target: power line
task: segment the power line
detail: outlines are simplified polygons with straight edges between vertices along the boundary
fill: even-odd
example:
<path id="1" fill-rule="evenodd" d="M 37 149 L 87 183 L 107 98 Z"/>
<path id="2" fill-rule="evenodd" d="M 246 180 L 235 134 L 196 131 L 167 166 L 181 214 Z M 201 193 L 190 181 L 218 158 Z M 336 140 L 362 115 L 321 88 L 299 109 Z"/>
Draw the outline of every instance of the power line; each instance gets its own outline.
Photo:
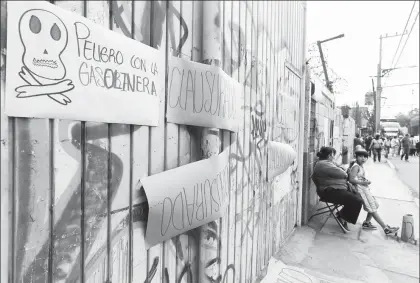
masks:
<path id="1" fill-rule="evenodd" d="M 419 12 L 417 12 L 417 15 L 412 26 L 405 42 L 404 46 L 403 46 L 399 56 L 394 66 L 394 67 L 397 66 L 398 63 L 400 58 L 403 53 L 405 47 L 409 39 L 413 29 L 417 21 L 419 14 Z"/>
<path id="2" fill-rule="evenodd" d="M 397 87 L 402 86 L 406 86 L 419 84 L 418 81 L 417 83 L 413 83 L 403 84 L 395 85 L 387 86 L 383 86 L 382 88 Z"/>
<path id="3" fill-rule="evenodd" d="M 392 60 L 391 67 L 393 64 L 395 59 L 399 48 L 403 38 L 403 36 L 405 32 L 407 27 L 413 11 L 416 3 L 416 1 L 414 1 L 414 2 L 409 15 L 407 19 L 406 23 L 401 35 L 398 45 Z"/>

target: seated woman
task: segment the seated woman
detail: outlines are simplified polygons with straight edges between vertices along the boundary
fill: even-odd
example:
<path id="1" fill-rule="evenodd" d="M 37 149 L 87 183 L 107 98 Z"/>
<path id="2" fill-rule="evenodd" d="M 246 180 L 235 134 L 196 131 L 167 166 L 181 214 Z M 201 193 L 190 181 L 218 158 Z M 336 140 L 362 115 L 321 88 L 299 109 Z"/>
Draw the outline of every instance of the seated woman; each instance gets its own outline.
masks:
<path id="1" fill-rule="evenodd" d="M 350 231 L 347 225 L 347 221 L 355 225 L 363 204 L 361 197 L 357 192 L 351 192 L 347 182 L 348 176 L 344 169 L 339 167 L 333 163 L 334 154 L 335 150 L 331 147 L 322 147 L 320 151 L 317 154 L 319 160 L 315 165 L 312 178 L 317 188 L 317 192 L 320 198 L 330 203 L 339 204 L 343 205 L 343 207 L 337 216 L 340 225 L 344 231 L 348 232 Z"/>

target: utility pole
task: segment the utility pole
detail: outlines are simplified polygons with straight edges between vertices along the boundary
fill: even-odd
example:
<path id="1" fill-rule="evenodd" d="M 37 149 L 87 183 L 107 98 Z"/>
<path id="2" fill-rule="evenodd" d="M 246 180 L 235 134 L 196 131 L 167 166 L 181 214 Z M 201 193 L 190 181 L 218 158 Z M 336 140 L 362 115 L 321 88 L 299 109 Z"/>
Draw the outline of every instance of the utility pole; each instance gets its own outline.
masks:
<path id="1" fill-rule="evenodd" d="M 383 72 L 381 64 L 382 58 L 382 40 L 388 38 L 399 36 L 402 36 L 408 32 L 405 31 L 401 34 L 389 35 L 387 34 L 384 36 L 381 35 L 379 39 L 380 39 L 379 52 L 379 62 L 377 66 L 377 89 L 375 102 L 375 134 L 379 129 L 380 125 L 381 99 L 382 87 L 381 83 L 381 79 L 383 75 Z"/>
<path id="2" fill-rule="evenodd" d="M 324 57 L 321 45 L 322 43 L 336 39 L 344 37 L 344 34 L 340 34 L 340 35 L 324 40 L 320 41 L 317 41 L 317 45 L 319 50 L 322 64 L 325 78 L 326 82 L 326 87 L 332 92 L 330 93 L 334 92 L 332 90 L 331 84 L 329 80 Z"/>
<path id="3" fill-rule="evenodd" d="M 381 94 L 382 89 L 381 85 L 382 71 L 381 65 L 382 55 L 382 34 L 380 37 L 379 56 L 379 62 L 377 66 L 377 88 L 375 110 L 375 135 L 379 129 L 380 122 Z"/>
<path id="4" fill-rule="evenodd" d="M 375 134 L 377 130 L 376 125 L 376 102 L 377 104 L 376 99 L 376 94 L 375 90 L 374 81 L 372 77 L 372 91 L 373 95 L 374 111 L 374 123 L 372 131 L 373 129 L 373 135 Z"/>

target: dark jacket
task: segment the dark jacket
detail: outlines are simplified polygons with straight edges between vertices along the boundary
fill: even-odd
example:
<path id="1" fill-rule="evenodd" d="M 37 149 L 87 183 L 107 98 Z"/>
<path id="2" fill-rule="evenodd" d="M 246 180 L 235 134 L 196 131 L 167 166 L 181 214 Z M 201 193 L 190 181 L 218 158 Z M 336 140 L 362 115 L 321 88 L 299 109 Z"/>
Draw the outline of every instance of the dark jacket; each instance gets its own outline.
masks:
<path id="1" fill-rule="evenodd" d="M 317 187 L 317 190 L 322 191 L 327 187 L 331 187 L 336 189 L 340 189 L 347 190 L 348 188 L 347 183 L 347 179 L 348 175 L 344 170 L 334 164 L 330 161 L 326 160 L 321 160 L 316 163 L 313 172 L 312 179 Z"/>
<path id="2" fill-rule="evenodd" d="M 410 138 L 408 137 L 404 137 L 401 142 L 403 148 L 409 148 L 411 143 Z"/>

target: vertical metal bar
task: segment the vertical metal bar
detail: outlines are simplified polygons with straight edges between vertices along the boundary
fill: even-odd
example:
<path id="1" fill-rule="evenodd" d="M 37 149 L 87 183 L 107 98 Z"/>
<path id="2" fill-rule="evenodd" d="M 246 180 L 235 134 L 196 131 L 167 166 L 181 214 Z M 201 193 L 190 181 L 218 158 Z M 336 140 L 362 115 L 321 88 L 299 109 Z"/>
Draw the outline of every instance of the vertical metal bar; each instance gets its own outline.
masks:
<path id="1" fill-rule="evenodd" d="M 203 3 L 203 31 L 202 58 L 205 63 L 220 66 L 221 52 L 220 53 L 221 41 L 220 24 L 218 28 L 214 26 L 214 18 L 218 13 L 220 21 L 222 21 L 222 17 L 220 17 L 220 2 L 207 1 Z M 203 128 L 201 137 L 202 139 L 201 147 L 202 153 L 202 159 L 208 158 L 219 153 L 220 135 L 219 129 L 215 128 Z M 208 223 L 198 228 L 200 237 L 199 240 L 199 282 L 203 283 L 208 281 L 206 274 L 206 265 L 208 261 L 213 255 L 205 245 L 206 237 L 206 230 L 211 229 Z M 215 273 L 219 275 L 219 263 L 215 262 L 216 267 Z M 217 241 L 217 243 L 213 246 L 211 250 L 214 248 L 218 251 L 220 247 Z"/>
<path id="2" fill-rule="evenodd" d="M 54 201 L 55 197 L 54 174 L 54 120 L 49 118 L 49 169 L 50 173 L 49 177 L 50 203 L 49 212 L 50 216 L 49 227 L 50 231 L 49 232 L 50 241 L 49 243 L 48 268 L 48 282 L 53 282 L 53 253 L 54 245 L 53 240 L 54 232 L 53 234 L 54 226 Z"/>
<path id="3" fill-rule="evenodd" d="M 130 148 L 130 163 L 129 186 L 129 230 L 128 253 L 129 263 L 128 278 L 128 282 L 131 283 L 133 279 L 133 210 L 133 169 L 134 159 L 133 155 L 134 151 L 133 147 L 134 141 L 133 143 L 134 137 L 133 135 L 134 131 L 134 126 L 130 124 L 130 131 L 129 129 L 130 136 L 130 140 L 129 144 Z M 135 37 L 135 2 L 136 1 L 132 0 L 131 7 L 131 38 L 134 39 Z"/>
<path id="4" fill-rule="evenodd" d="M 112 201 L 111 194 L 112 166 L 111 162 L 112 154 L 112 146 L 111 135 L 112 137 L 111 128 L 111 124 L 107 124 L 108 144 L 109 144 L 108 148 L 107 157 L 107 211 L 107 235 L 106 239 L 107 245 L 107 273 L 106 277 L 107 279 L 106 283 L 111 282 L 111 268 L 113 268 L 112 264 L 111 255 L 111 199 Z M 113 11 L 113 6 L 109 4 L 109 28 L 111 31 L 113 27 L 112 23 L 113 15 L 112 17 Z"/>
<path id="5" fill-rule="evenodd" d="M 9 125 L 11 125 L 11 129 L 9 131 L 11 137 L 12 137 L 10 145 L 11 147 L 9 150 L 13 161 L 11 165 L 9 165 L 10 183 L 12 192 L 11 195 L 10 203 L 12 207 L 11 209 L 12 213 L 12 217 L 11 222 L 9 226 L 11 231 L 11 250 L 9 258 L 9 262 L 11 262 L 11 269 L 10 276 L 11 282 L 15 282 L 15 260 L 16 256 L 15 251 L 16 214 L 16 189 L 15 176 L 16 178 L 14 167 L 15 169 L 16 157 L 15 153 L 16 143 L 16 118 L 11 118 Z"/>
<path id="6" fill-rule="evenodd" d="M 80 184 L 81 192 L 80 190 L 81 200 L 81 222 L 80 226 L 81 232 L 80 263 L 81 266 L 80 271 L 80 282 L 83 283 L 85 282 L 85 238 L 86 240 L 85 233 L 85 176 L 86 162 L 85 158 L 86 148 L 86 124 L 83 120 L 81 123 L 81 138 L 80 140 L 81 144 L 81 148 L 80 152 L 81 154 L 81 179 Z M 83 16 L 86 17 L 87 13 L 87 1 L 83 1 Z"/>

